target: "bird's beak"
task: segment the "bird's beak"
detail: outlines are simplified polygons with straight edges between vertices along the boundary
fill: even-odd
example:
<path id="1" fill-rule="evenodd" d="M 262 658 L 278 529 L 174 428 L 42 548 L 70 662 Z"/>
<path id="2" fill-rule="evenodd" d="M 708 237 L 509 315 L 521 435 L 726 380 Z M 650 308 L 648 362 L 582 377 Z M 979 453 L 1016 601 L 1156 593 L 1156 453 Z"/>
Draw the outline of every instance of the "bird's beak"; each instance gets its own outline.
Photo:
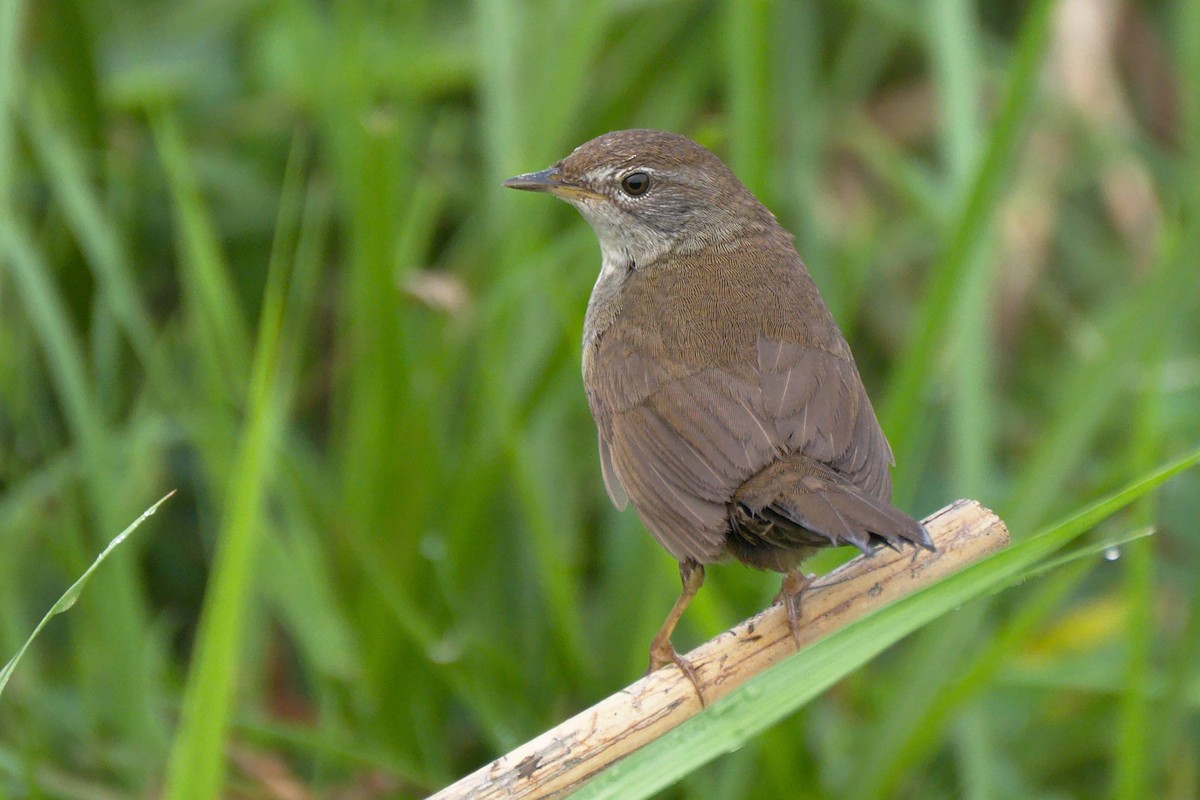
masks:
<path id="1" fill-rule="evenodd" d="M 564 199 L 577 197 L 598 198 L 600 195 L 574 183 L 564 180 L 558 167 L 554 166 L 538 172 L 519 175 L 505 180 L 501 185 L 507 188 L 529 191 L 547 192 Z"/>

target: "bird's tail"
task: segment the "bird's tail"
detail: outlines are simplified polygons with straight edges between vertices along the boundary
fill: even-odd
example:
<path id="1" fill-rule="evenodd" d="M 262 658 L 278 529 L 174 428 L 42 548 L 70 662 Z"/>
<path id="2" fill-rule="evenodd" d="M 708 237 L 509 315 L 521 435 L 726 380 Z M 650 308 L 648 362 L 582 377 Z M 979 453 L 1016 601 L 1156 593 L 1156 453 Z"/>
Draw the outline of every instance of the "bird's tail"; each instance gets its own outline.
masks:
<path id="1" fill-rule="evenodd" d="M 730 507 L 730 546 L 739 560 L 772 569 L 780 569 L 775 563 L 782 553 L 792 550 L 851 544 L 866 553 L 878 544 L 899 550 L 905 543 L 933 551 L 933 542 L 924 526 L 883 498 L 876 497 L 856 487 L 837 472 L 801 455 L 771 465 L 738 488 Z"/>

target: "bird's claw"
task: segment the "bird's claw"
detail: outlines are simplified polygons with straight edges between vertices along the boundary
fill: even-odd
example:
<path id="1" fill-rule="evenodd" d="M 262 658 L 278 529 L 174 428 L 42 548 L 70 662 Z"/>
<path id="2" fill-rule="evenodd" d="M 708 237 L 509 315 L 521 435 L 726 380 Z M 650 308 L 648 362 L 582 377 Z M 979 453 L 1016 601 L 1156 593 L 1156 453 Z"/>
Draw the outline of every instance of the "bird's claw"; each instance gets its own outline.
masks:
<path id="1" fill-rule="evenodd" d="M 785 609 L 794 644 L 798 650 L 801 646 L 800 629 L 801 594 L 811 582 L 814 576 L 804 574 L 797 570 L 793 570 L 785 573 L 780 590 L 774 599 L 773 605 L 783 605 Z"/>
<path id="2" fill-rule="evenodd" d="M 672 664 L 676 666 L 690 682 L 695 690 L 702 707 L 706 705 L 704 694 L 701 688 L 700 680 L 695 667 L 678 653 L 670 642 L 660 643 L 656 641 L 650 650 L 650 662 L 646 672 L 647 676 L 661 668 Z"/>

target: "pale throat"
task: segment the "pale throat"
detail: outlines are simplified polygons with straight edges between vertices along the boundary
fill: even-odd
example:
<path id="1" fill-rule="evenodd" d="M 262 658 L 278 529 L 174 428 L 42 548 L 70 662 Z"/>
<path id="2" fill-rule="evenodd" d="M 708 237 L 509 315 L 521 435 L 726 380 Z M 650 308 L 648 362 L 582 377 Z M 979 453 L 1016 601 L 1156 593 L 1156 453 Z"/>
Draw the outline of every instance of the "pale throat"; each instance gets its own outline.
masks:
<path id="1" fill-rule="evenodd" d="M 614 282 L 620 282 L 630 270 L 630 262 L 624 257 L 613 258 L 602 250 L 601 268 L 596 282 L 597 286 Z"/>
<path id="2" fill-rule="evenodd" d="M 582 201 L 575 204 L 595 232 L 601 249 L 602 263 L 598 284 L 621 279 L 627 272 L 647 266 L 660 257 L 672 247 L 671 239 L 661 234 L 630 222 L 601 203 Z"/>

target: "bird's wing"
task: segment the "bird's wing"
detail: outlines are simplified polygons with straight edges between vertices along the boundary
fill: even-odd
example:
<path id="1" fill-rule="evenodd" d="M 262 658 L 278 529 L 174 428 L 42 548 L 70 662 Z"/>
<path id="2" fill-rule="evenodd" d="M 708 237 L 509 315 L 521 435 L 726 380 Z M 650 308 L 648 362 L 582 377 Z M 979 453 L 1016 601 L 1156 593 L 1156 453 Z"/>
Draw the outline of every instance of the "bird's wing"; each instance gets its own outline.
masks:
<path id="1" fill-rule="evenodd" d="M 932 548 L 932 542 L 923 526 L 890 504 L 892 454 L 875 417 L 852 362 L 823 352 L 786 343 L 761 341 L 756 346 L 765 412 L 774 419 L 777 430 L 786 437 L 789 454 L 755 475 L 738 488 L 731 510 L 731 549 L 742 561 L 771 568 L 786 569 L 779 556 L 797 548 L 852 544 L 867 553 L 876 543 L 898 548 L 906 543 Z"/>
<path id="2" fill-rule="evenodd" d="M 604 485 L 612 503 L 619 510 L 624 510 L 628 504 L 629 498 L 616 474 L 612 459 L 611 448 L 603 432 L 598 429 L 598 448 Z"/>
<path id="3" fill-rule="evenodd" d="M 889 504 L 891 495 L 890 467 L 894 462 L 891 450 L 879 425 L 848 349 L 841 355 L 792 343 L 760 339 L 757 344 L 757 379 L 761 386 L 764 413 L 774 422 L 776 430 L 785 440 L 784 450 L 789 453 L 799 453 L 830 469 L 851 486 L 876 499 Z"/>
<path id="4" fill-rule="evenodd" d="M 705 564 L 723 553 L 728 525 L 728 504 L 739 486 L 774 462 L 797 451 L 843 476 L 847 484 L 887 502 L 890 491 L 890 451 L 871 410 L 852 361 L 828 351 L 760 339 L 754 357 L 690 373 L 660 364 L 649 364 L 634 351 L 610 352 L 589 396 L 600 432 L 600 451 L 610 495 L 618 503 L 617 485 L 624 490 L 655 537 L 675 558 L 692 558 Z"/>

